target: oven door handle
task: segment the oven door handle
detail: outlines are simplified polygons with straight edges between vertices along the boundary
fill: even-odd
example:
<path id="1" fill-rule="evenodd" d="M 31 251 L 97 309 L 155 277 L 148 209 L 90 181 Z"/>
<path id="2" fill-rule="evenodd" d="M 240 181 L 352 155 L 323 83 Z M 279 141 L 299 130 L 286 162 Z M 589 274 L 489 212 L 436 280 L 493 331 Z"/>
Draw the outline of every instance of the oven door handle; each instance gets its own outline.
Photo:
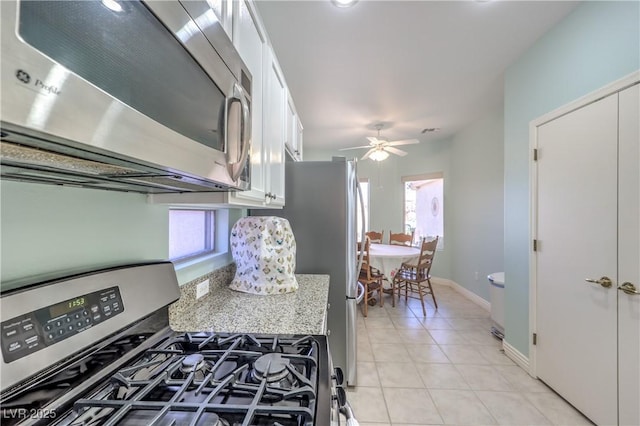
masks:
<path id="1" fill-rule="evenodd" d="M 241 144 L 241 154 L 239 159 L 236 163 L 229 160 L 232 167 L 231 179 L 235 182 L 237 181 L 245 166 L 249 156 L 251 141 L 251 115 L 245 93 L 244 89 L 237 84 L 234 84 L 234 95 L 230 101 L 229 106 L 235 102 L 240 102 L 242 114 L 239 143 Z"/>

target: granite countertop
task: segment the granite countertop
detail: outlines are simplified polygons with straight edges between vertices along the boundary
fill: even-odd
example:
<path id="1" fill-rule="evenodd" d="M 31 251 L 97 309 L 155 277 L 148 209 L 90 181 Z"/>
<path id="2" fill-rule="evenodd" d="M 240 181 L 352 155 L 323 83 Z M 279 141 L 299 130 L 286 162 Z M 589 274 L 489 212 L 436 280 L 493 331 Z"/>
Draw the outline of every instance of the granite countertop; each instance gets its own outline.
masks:
<path id="1" fill-rule="evenodd" d="M 325 322 L 328 299 L 329 275 L 314 275 L 296 274 L 299 289 L 292 293 L 272 295 L 254 295 L 231 290 L 227 285 L 220 282 L 211 284 L 210 291 L 205 297 L 195 300 L 194 292 L 183 290 L 180 300 L 172 305 L 169 310 L 170 327 L 175 331 L 184 332 L 209 331 L 233 333 L 278 334 L 325 334 Z"/>

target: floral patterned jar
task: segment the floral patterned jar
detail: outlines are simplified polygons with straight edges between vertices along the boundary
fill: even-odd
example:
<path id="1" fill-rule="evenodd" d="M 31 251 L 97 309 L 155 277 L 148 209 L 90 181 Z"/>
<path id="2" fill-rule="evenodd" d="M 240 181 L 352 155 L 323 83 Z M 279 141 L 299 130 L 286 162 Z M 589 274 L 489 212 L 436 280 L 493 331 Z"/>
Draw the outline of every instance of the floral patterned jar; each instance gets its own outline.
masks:
<path id="1" fill-rule="evenodd" d="M 247 217 L 239 219 L 233 226 L 230 239 L 232 255 L 236 265 L 236 274 L 230 285 L 231 289 L 243 292 L 263 295 L 280 294 L 296 291 L 299 287 L 295 276 L 296 244 L 292 229 L 287 219 L 277 217 L 268 216 L 264 217 Z"/>

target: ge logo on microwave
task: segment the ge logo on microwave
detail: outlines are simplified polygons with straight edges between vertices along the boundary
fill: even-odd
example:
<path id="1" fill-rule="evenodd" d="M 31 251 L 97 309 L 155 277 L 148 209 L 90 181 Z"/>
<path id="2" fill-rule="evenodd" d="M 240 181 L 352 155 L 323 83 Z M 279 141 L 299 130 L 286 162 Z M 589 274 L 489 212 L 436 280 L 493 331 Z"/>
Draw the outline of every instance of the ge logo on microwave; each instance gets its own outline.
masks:
<path id="1" fill-rule="evenodd" d="M 30 82 L 31 78 L 29 74 L 26 72 L 22 70 L 17 70 L 16 73 L 16 77 L 21 81 L 26 84 Z"/>

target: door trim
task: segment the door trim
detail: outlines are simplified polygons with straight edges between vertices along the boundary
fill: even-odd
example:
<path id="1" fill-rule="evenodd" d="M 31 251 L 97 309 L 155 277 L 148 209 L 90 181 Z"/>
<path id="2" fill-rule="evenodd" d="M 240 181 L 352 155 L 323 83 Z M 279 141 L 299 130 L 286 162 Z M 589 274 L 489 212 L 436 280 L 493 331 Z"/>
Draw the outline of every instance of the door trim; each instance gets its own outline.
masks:
<path id="1" fill-rule="evenodd" d="M 537 379 L 536 347 L 533 343 L 533 336 L 537 331 L 537 322 L 536 313 L 537 303 L 536 299 L 537 285 L 537 255 L 533 248 L 533 241 L 537 239 L 538 234 L 537 225 L 537 209 L 538 205 L 537 194 L 537 165 L 534 159 L 534 150 L 538 148 L 538 127 L 610 95 L 614 94 L 634 85 L 640 83 L 640 69 L 624 77 L 606 85 L 578 99 L 545 114 L 531 121 L 529 125 L 529 188 L 530 210 L 529 239 L 530 243 L 529 248 L 529 359 L 527 372 L 533 377 Z"/>

